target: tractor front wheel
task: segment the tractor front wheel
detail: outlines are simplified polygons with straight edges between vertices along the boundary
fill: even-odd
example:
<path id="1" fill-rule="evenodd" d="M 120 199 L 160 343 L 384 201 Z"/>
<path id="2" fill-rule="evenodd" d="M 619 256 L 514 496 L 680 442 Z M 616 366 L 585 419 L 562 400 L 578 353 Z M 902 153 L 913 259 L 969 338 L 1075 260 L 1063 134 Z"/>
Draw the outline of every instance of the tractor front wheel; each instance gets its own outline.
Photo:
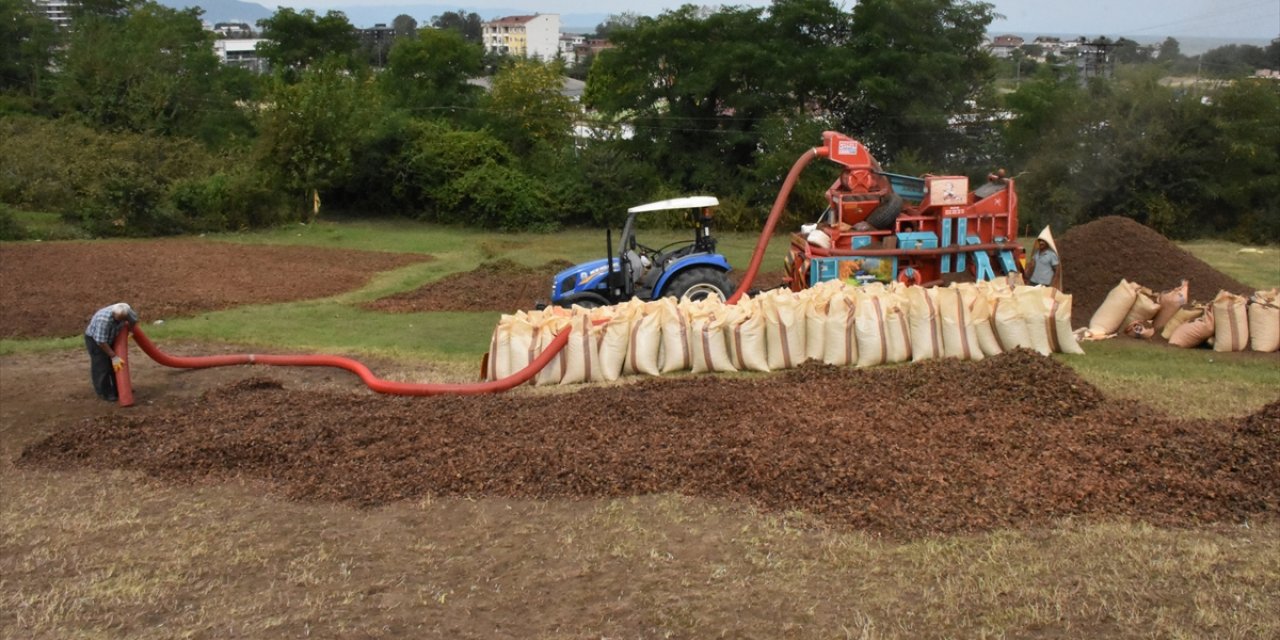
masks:
<path id="1" fill-rule="evenodd" d="M 693 268 L 682 272 L 673 277 L 667 286 L 664 295 L 676 297 L 683 301 L 688 300 L 695 301 L 715 297 L 726 301 L 734 289 L 724 272 L 713 269 L 705 268 Z"/>

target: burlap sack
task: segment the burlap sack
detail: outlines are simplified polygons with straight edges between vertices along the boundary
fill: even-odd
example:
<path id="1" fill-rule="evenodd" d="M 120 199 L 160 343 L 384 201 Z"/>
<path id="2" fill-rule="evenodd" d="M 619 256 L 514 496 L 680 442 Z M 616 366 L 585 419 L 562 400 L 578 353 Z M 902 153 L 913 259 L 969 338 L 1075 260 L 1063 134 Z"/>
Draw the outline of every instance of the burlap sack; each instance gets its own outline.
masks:
<path id="1" fill-rule="evenodd" d="M 570 337 L 561 353 L 565 366 L 558 384 L 573 384 L 603 380 L 600 368 L 599 349 L 607 319 L 596 320 L 585 310 L 578 310 L 570 324 Z"/>
<path id="2" fill-rule="evenodd" d="M 1249 343 L 1249 325 L 1247 311 L 1247 298 L 1221 290 L 1214 300 L 1211 307 L 1214 318 L 1215 331 L 1213 349 L 1219 352 L 1230 352 L 1247 350 Z"/>
<path id="3" fill-rule="evenodd" d="M 492 381 L 509 376 L 513 372 L 510 365 L 511 333 L 512 324 L 515 316 L 511 314 L 502 314 L 491 338 L 489 353 L 485 375 L 486 381 Z"/>
<path id="4" fill-rule="evenodd" d="M 1160 310 L 1160 305 L 1151 290 L 1141 287 L 1136 293 L 1133 304 L 1128 312 L 1124 317 L 1120 325 L 1122 329 L 1137 323 L 1145 323 L 1152 320 Z"/>
<path id="5" fill-rule="evenodd" d="M 605 381 L 616 381 L 623 373 L 628 353 L 632 318 L 640 311 L 643 303 L 636 298 L 628 302 L 593 310 L 592 316 L 606 321 L 599 345 L 599 379 Z"/>
<path id="6" fill-rule="evenodd" d="M 1259 291 L 1254 294 L 1248 308 L 1250 344 L 1252 350 L 1262 352 L 1274 352 L 1280 350 L 1280 290 L 1267 291 Z"/>
<path id="7" fill-rule="evenodd" d="M 1166 340 L 1170 340 L 1175 330 L 1184 323 L 1196 320 L 1204 313 L 1204 308 L 1201 306 L 1184 307 L 1175 312 L 1172 318 L 1169 319 L 1161 330 L 1160 336 Z"/>
<path id="8" fill-rule="evenodd" d="M 1183 323 L 1174 330 L 1169 338 L 1169 345 L 1185 348 L 1191 348 L 1198 347 L 1214 336 L 1214 314 L 1206 309 L 1198 318 Z"/>
<path id="9" fill-rule="evenodd" d="M 529 314 L 530 320 L 535 323 L 532 349 L 529 354 L 530 361 L 537 358 L 554 340 L 557 334 L 568 327 L 572 320 L 573 312 L 559 307 L 551 307 L 542 311 L 540 315 L 536 312 Z M 534 384 L 539 386 L 560 384 L 568 365 L 563 348 L 534 378 Z"/>
<path id="10" fill-rule="evenodd" d="M 766 325 L 757 300 L 745 296 L 735 305 L 728 305 L 730 312 L 728 321 L 727 338 L 732 362 L 737 370 L 769 371 L 767 347 Z"/>
<path id="11" fill-rule="evenodd" d="M 804 309 L 802 299 L 786 290 L 766 294 L 760 298 L 765 321 L 768 357 L 768 363 L 771 370 L 789 369 L 803 363 L 806 358 L 806 346 Z"/>
<path id="12" fill-rule="evenodd" d="M 824 347 L 823 362 L 830 365 L 841 366 L 856 364 L 858 357 L 856 327 L 857 298 L 851 290 L 832 297 L 829 303 L 827 317 L 824 326 Z"/>
<path id="13" fill-rule="evenodd" d="M 1122 322 L 1134 304 L 1140 285 L 1123 280 L 1110 291 L 1107 297 L 1095 312 L 1090 320 L 1088 330 L 1091 335 L 1102 336 L 1116 333 L 1121 327 Z"/>
<path id="14" fill-rule="evenodd" d="M 1157 301 L 1160 307 L 1153 319 L 1152 325 L 1156 332 L 1162 331 L 1178 310 L 1188 303 L 1188 294 L 1189 284 L 1187 280 L 1183 280 L 1180 286 L 1161 293 Z"/>
<path id="15" fill-rule="evenodd" d="M 1062 353 L 1076 355 L 1084 355 L 1084 351 L 1080 346 L 1071 327 L 1071 322 L 1073 299 L 1071 295 L 1055 290 L 1053 294 L 1053 302 L 1049 314 L 1053 325 L 1054 351 Z"/>
<path id="16" fill-rule="evenodd" d="M 690 334 L 692 362 L 692 372 L 697 373 L 738 371 L 732 362 L 726 335 L 727 319 L 729 312 L 723 302 L 716 298 L 687 303 L 686 309 L 690 322 Z"/>
<path id="17" fill-rule="evenodd" d="M 866 367 L 889 363 L 903 362 L 911 358 L 909 337 L 910 331 L 902 298 L 887 292 L 879 294 L 864 294 L 856 301 L 855 332 L 858 349 L 857 367 Z"/>
<path id="18" fill-rule="evenodd" d="M 1056 289 L 1049 287 L 1019 287 L 1014 293 L 1018 311 L 1025 325 L 1030 342 L 1030 348 L 1043 355 L 1051 355 L 1054 351 L 1055 334 L 1053 319 L 1050 314 L 1053 306 L 1053 293 Z"/>
<path id="19" fill-rule="evenodd" d="M 689 370 L 692 366 L 692 355 L 690 347 L 690 334 L 689 319 L 673 298 L 662 298 L 658 311 L 662 335 L 661 344 L 661 374 Z"/>
<path id="20" fill-rule="evenodd" d="M 671 301 L 664 298 L 663 300 L 644 303 L 632 313 L 631 324 L 628 332 L 627 351 L 623 371 L 627 375 L 641 374 L 656 376 L 661 374 L 662 325 L 662 308 Z"/>
<path id="21" fill-rule="evenodd" d="M 944 349 L 944 355 L 949 358 L 956 358 L 966 360 L 981 360 L 984 356 L 978 341 L 973 318 L 960 286 L 954 285 L 937 291 L 937 299 L 941 319 Z"/>
<path id="22" fill-rule="evenodd" d="M 1012 292 L 991 297 L 992 315 L 992 323 L 1001 348 L 1005 351 L 1010 351 L 1017 348 L 1033 348 L 1031 337 L 1026 324 L 1020 311 L 1017 299 Z"/>
<path id="23" fill-rule="evenodd" d="M 937 288 L 907 287 L 903 293 L 907 300 L 908 323 L 912 348 L 912 362 L 940 358 L 944 352 L 943 344 L 942 323 L 937 303 Z"/>

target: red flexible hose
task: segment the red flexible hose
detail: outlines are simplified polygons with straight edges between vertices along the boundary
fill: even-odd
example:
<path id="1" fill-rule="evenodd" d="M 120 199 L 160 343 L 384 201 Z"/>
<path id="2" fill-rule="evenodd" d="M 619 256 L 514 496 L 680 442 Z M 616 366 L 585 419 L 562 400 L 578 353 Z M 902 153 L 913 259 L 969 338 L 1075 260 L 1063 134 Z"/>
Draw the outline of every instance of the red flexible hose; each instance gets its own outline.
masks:
<path id="1" fill-rule="evenodd" d="M 753 282 L 777 223 L 786 204 L 790 194 L 802 171 L 814 158 L 828 155 L 828 149 L 824 147 L 814 147 L 800 156 L 792 167 L 780 189 L 760 237 L 750 263 L 737 289 L 727 300 L 727 304 L 736 304 L 749 288 Z"/>
<path id="2" fill-rule="evenodd" d="M 128 357 L 128 331 L 119 331 L 113 342 L 113 351 L 123 362 L 122 368 L 114 373 L 116 381 L 117 399 L 118 405 L 122 407 L 128 407 L 134 404 Z"/>
<path id="3" fill-rule="evenodd" d="M 479 383 L 412 383 L 389 381 L 377 377 L 363 364 L 350 358 L 327 355 L 280 355 L 244 354 L 209 356 L 174 356 L 161 351 L 136 324 L 131 330 L 139 347 L 158 364 L 175 368 L 205 368 L 235 365 L 312 366 L 341 368 L 354 373 L 373 391 L 385 394 L 419 396 L 442 395 L 472 395 L 505 391 L 529 381 L 556 356 L 568 342 L 570 332 L 569 328 L 562 329 L 542 353 L 527 366 L 508 377 L 497 380 Z"/>

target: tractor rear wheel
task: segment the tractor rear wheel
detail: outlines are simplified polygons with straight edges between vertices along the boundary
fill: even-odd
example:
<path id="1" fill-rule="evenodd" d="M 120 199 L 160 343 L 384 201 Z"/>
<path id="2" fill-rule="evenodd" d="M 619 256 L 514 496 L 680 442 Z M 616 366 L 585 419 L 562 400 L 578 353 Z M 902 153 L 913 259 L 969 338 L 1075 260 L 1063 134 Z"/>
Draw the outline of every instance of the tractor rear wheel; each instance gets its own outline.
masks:
<path id="1" fill-rule="evenodd" d="M 720 300 L 727 300 L 734 289 L 726 276 L 723 272 L 710 268 L 702 267 L 689 269 L 678 274 L 668 283 L 664 295 L 676 297 L 683 301 L 688 300 L 695 301 L 717 296 Z"/>

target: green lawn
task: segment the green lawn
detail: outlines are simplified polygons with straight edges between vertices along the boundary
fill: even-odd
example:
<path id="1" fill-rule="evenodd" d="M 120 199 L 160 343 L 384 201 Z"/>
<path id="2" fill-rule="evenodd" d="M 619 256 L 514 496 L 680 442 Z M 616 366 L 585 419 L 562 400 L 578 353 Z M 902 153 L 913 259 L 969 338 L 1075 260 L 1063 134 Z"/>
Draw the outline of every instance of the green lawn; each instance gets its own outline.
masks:
<path id="1" fill-rule="evenodd" d="M 1210 264 L 1223 273 L 1235 278 L 1243 283 L 1260 289 L 1280 287 L 1280 245 L 1265 245 L 1247 246 L 1223 241 L 1209 240 L 1199 240 L 1179 244 L 1184 248 L 1197 257 Z"/>

